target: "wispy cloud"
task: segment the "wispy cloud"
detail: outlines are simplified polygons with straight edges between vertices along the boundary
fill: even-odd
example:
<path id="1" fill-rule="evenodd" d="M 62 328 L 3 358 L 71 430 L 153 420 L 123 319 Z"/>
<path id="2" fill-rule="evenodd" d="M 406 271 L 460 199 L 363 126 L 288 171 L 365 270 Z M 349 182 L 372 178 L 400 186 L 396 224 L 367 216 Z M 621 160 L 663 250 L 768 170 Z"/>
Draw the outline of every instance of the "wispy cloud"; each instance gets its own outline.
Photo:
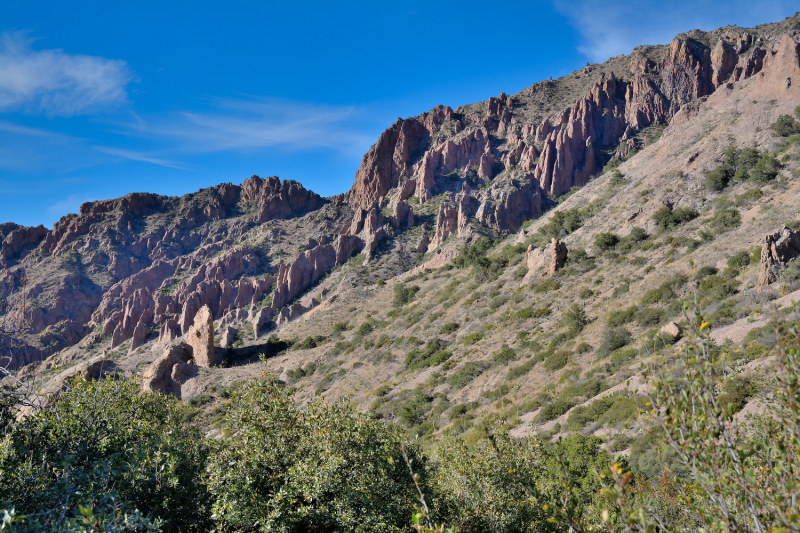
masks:
<path id="1" fill-rule="evenodd" d="M 646 44 L 666 44 L 677 34 L 693 29 L 709 30 L 731 24 L 748 26 L 777 21 L 794 14 L 797 9 L 797 1 L 775 0 L 730 0 L 722 7 L 719 2 L 708 0 L 676 0 L 669 2 L 658 0 L 633 1 L 627 0 L 607 0 L 603 2 L 591 0 L 554 0 L 554 7 L 564 15 L 583 38 L 578 50 L 593 62 L 600 62 L 617 55 L 630 53 L 635 46 Z"/>
<path id="2" fill-rule="evenodd" d="M 96 198 L 84 195 L 70 195 L 69 197 L 54 203 L 47 208 L 48 213 L 53 216 L 59 216 L 68 213 L 78 213 L 81 204 L 85 202 L 94 200 Z"/>
<path id="3" fill-rule="evenodd" d="M 94 149 L 102 153 L 130 160 L 145 162 L 165 167 L 183 170 L 190 170 L 190 169 L 180 166 L 173 162 L 163 159 L 157 157 L 152 154 L 144 153 L 130 150 L 101 146 L 93 146 Z"/>
<path id="4" fill-rule="evenodd" d="M 34 40 L 28 37 L 28 31 L 9 32 L 0 35 L 0 111 L 19 110 L 30 113 L 41 113 L 52 116 L 70 116 L 93 113 L 119 106 L 127 101 L 126 87 L 134 77 L 126 62 L 93 56 L 66 53 L 59 49 L 35 50 L 31 47 Z"/>
<path id="5" fill-rule="evenodd" d="M 362 153 L 372 142 L 372 135 L 365 133 L 358 123 L 364 119 L 364 110 L 353 107 L 322 105 L 277 99 L 255 98 L 216 98 L 208 100 L 209 110 L 178 113 L 169 117 L 139 118 L 128 127 L 142 136 L 158 138 L 175 143 L 177 150 L 189 153 L 207 153 L 233 150 L 250 151 L 275 147 L 293 150 L 331 149 L 349 153 Z"/>

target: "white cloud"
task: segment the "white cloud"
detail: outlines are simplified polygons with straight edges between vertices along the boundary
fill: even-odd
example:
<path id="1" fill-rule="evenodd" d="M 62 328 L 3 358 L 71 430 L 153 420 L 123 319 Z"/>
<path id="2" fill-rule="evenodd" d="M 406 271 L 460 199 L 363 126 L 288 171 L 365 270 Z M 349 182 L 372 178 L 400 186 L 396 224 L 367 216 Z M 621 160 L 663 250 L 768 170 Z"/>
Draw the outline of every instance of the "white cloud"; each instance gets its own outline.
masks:
<path id="1" fill-rule="evenodd" d="M 13 32 L 0 35 L 0 111 L 19 110 L 31 113 L 43 113 L 47 115 L 68 116 L 93 113 L 118 106 L 127 100 L 126 86 L 134 78 L 126 62 L 93 56 L 66 53 L 59 49 L 34 50 L 26 32 Z"/>
<path id="2" fill-rule="evenodd" d="M 694 29 L 710 30 L 731 24 L 747 27 L 769 22 L 776 22 L 795 13 L 797 6 L 796 1 L 777 0 L 764 0 L 757 2 L 750 0 L 729 0 L 723 3 L 712 0 L 674 0 L 670 2 L 659 0 L 634 1 L 628 0 L 609 0 L 602 2 L 590 0 L 553 0 L 555 8 L 564 15 L 583 38 L 578 50 L 593 62 L 601 62 L 616 55 L 630 53 L 635 46 L 649 44 L 666 44 L 677 34 Z"/>
<path id="3" fill-rule="evenodd" d="M 155 156 L 152 154 L 145 153 L 129 150 L 100 146 L 94 146 L 93 148 L 102 153 L 135 161 L 139 161 L 176 169 L 185 170 L 190 170 L 175 163 Z"/>
<path id="4" fill-rule="evenodd" d="M 85 202 L 94 200 L 95 198 L 83 195 L 72 195 L 67 198 L 59 201 L 51 205 L 47 208 L 48 213 L 53 216 L 61 216 L 68 213 L 78 213 L 81 204 Z"/>
<path id="5" fill-rule="evenodd" d="M 348 153 L 363 153 L 373 141 L 373 136 L 366 134 L 356 123 L 363 119 L 364 112 L 353 107 L 320 105 L 277 99 L 210 99 L 211 110 L 184 112 L 164 118 L 136 118 L 136 122 L 127 126 L 142 136 L 161 138 L 175 143 L 177 150 L 189 153 L 207 153 L 234 150 L 250 151 L 275 147 L 296 150 L 304 150 L 326 148 Z"/>

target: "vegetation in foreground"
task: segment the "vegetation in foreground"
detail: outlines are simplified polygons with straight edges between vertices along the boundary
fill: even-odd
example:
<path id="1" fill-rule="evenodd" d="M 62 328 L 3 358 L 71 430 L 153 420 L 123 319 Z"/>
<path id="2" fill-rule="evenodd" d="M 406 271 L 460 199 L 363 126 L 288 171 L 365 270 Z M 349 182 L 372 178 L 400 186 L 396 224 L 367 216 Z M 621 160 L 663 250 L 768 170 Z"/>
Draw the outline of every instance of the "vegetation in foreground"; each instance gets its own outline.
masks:
<path id="1" fill-rule="evenodd" d="M 706 338 L 707 323 L 695 312 L 693 331 L 682 349 L 682 376 L 654 376 L 647 406 L 652 423 L 644 443 L 627 455 L 612 456 L 599 437 L 576 434 L 553 442 L 538 438 L 514 439 L 505 432 L 488 430 L 477 442 L 449 436 L 429 453 L 403 437 L 398 427 L 359 413 L 347 402 L 326 406 L 314 401 L 299 407 L 283 384 L 268 375 L 232 390 L 223 439 L 202 438 L 189 407 L 173 397 L 141 393 L 136 383 L 121 376 L 94 382 L 76 378 L 45 408 L 37 408 L 18 387 L 7 385 L 3 395 L 0 454 L 2 528 L 14 531 L 403 531 L 519 532 L 524 531 L 798 531 L 797 495 L 800 476 L 800 320 L 785 320 L 776 326 L 774 401 L 759 415 L 733 420 L 744 387 L 720 365 L 720 351 Z M 656 481 L 644 471 L 656 469 Z"/>

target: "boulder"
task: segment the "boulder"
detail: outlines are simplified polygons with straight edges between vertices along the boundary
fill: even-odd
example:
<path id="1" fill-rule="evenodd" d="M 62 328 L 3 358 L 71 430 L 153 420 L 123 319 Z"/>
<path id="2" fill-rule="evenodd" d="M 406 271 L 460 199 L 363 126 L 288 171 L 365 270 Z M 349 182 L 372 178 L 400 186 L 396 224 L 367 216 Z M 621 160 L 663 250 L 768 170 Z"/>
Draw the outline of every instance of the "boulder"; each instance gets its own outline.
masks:
<path id="1" fill-rule="evenodd" d="M 197 313 L 194 319 L 194 323 L 186 334 L 186 342 L 191 346 L 193 354 L 194 361 L 197 366 L 209 368 L 215 366 L 217 363 L 214 344 L 214 333 L 213 318 L 210 310 L 208 306 L 203 306 Z"/>
<path id="2" fill-rule="evenodd" d="M 192 347 L 187 343 L 181 340 L 166 347 L 162 355 L 155 360 L 145 371 L 143 375 L 142 390 L 146 392 L 160 392 L 166 394 L 172 394 L 180 398 L 181 385 L 192 375 L 196 375 L 196 368 L 185 368 L 194 366 L 188 364 L 192 357 Z M 177 371 L 173 368 L 177 365 L 183 365 Z M 177 382 L 173 377 L 178 378 Z"/>
<path id="3" fill-rule="evenodd" d="M 673 341 L 677 341 L 682 337 L 683 331 L 681 327 L 674 321 L 670 321 L 670 322 L 666 324 L 660 329 L 660 333 L 664 334 L 670 337 Z"/>
<path id="4" fill-rule="evenodd" d="M 528 282 L 538 270 L 547 265 L 547 274 L 551 275 L 563 268 L 568 257 L 568 250 L 566 246 L 562 241 L 555 239 L 551 239 L 551 242 L 543 248 L 536 248 L 529 244 L 527 255 L 527 262 L 528 272 L 524 278 L 524 282 Z"/>

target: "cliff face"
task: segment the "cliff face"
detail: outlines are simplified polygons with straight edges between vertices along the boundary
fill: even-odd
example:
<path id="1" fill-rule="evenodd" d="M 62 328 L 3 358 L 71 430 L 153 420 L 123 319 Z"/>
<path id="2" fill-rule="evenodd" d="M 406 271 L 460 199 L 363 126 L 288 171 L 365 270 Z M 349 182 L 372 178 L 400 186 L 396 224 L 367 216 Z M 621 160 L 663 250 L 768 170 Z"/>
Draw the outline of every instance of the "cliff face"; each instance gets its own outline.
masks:
<path id="1" fill-rule="evenodd" d="M 414 192 L 422 203 L 441 189 L 437 180 L 456 171 L 464 176 L 473 171 L 479 180 L 486 181 L 497 176 L 531 171 L 541 190 L 555 197 L 585 183 L 600 171 L 613 153 L 640 130 L 654 124 L 667 123 L 684 105 L 712 94 L 720 86 L 758 74 L 764 66 L 765 57 L 774 53 L 774 43 L 768 51 L 762 38 L 741 29 L 725 29 L 712 32 L 695 32 L 677 37 L 667 47 L 648 47 L 635 50 L 622 66 L 615 58 L 619 71 L 603 72 L 588 91 L 572 105 L 542 119 L 537 112 L 543 101 L 534 97 L 541 93 L 552 94 L 553 83 L 542 82 L 511 96 L 504 93 L 483 103 L 455 110 L 441 106 L 417 117 L 400 119 L 381 135 L 379 140 L 364 157 L 347 198 L 352 205 L 366 209 L 379 203 L 394 188 L 409 180 L 414 182 Z M 574 76 L 592 76 L 594 68 L 588 67 Z M 514 229 L 501 224 L 500 229 Z"/>

